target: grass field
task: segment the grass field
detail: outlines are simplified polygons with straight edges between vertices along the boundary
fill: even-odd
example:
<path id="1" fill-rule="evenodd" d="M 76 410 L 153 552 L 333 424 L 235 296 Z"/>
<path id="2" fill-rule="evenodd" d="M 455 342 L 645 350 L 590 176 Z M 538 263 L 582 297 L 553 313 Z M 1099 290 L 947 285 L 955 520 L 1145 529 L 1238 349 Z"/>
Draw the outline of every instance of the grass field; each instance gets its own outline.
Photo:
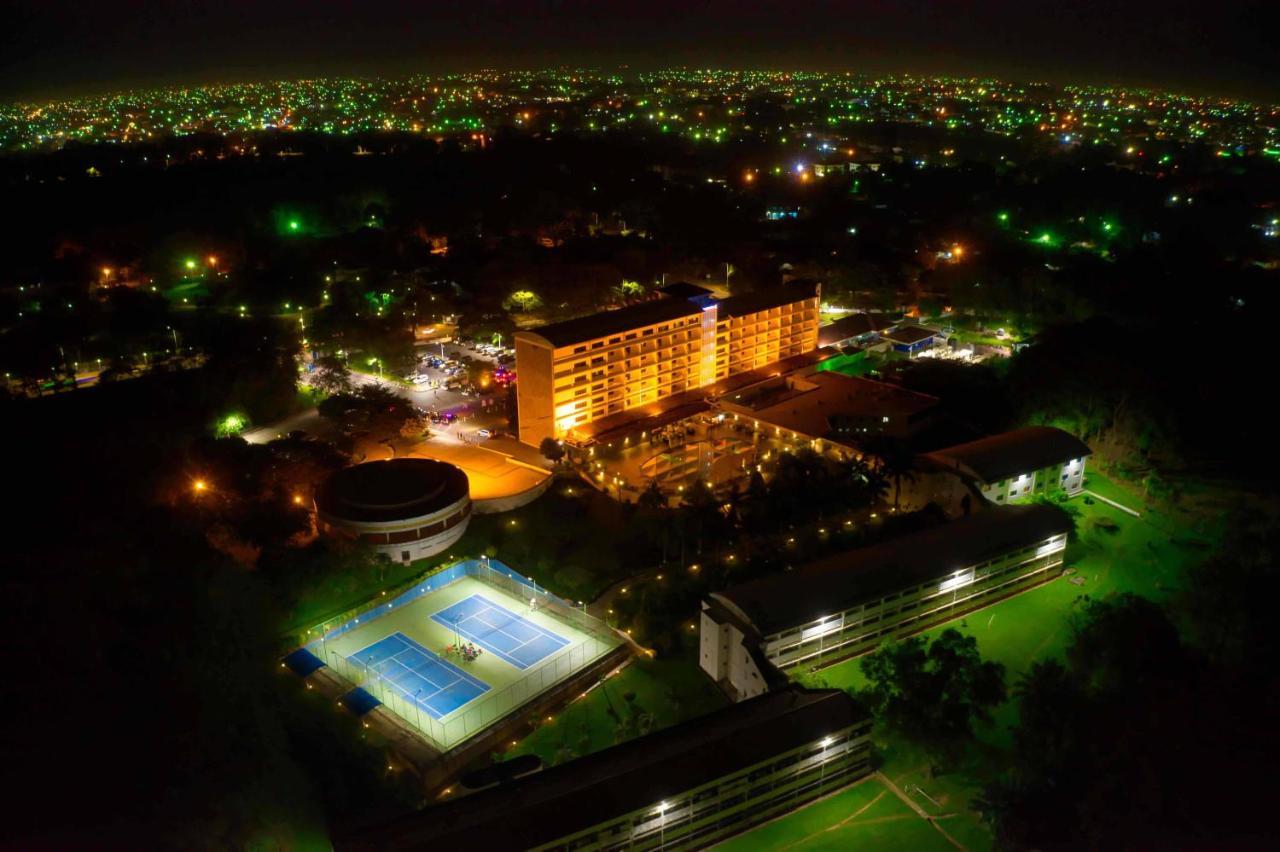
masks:
<path id="1" fill-rule="evenodd" d="M 690 656 L 672 659 L 636 658 L 616 675 L 565 708 L 560 714 L 542 722 L 535 730 L 512 748 L 506 757 L 532 753 L 541 757 L 545 765 L 553 765 L 567 758 L 584 756 L 639 734 L 639 714 L 650 714 L 649 730 L 658 730 L 723 707 L 728 701 L 701 671 Z"/>
<path id="2" fill-rule="evenodd" d="M 731 839 L 715 847 L 718 852 L 754 852 L 758 850 L 849 850 L 853 849 L 898 850 L 905 852 L 928 852 L 955 848 L 930 823 L 915 812 L 884 784 L 872 777 L 811 805 Z"/>
<path id="3" fill-rule="evenodd" d="M 923 634 L 930 641 L 948 627 L 976 637 L 981 655 L 1006 667 L 1006 682 L 1011 688 L 1033 663 L 1061 656 L 1071 635 L 1072 620 L 1084 602 L 1130 592 L 1159 601 L 1176 589 L 1184 568 L 1204 557 L 1219 531 L 1213 524 L 1199 530 L 1188 518 L 1174 518 L 1144 504 L 1141 498 L 1096 472 L 1088 474 L 1087 488 L 1143 513 L 1139 519 L 1098 501 L 1076 496 L 1068 505 L 1078 510 L 1076 540 L 1068 547 L 1067 566 L 1073 573 Z M 992 724 L 978 731 L 978 745 L 963 768 L 937 777 L 929 777 L 927 759 L 905 742 L 894 740 L 879 745 L 884 763 L 880 770 L 904 791 L 919 786 L 938 806 L 919 795 L 913 800 L 932 816 L 945 818 L 941 825 L 966 849 L 989 849 L 991 837 L 971 806 L 983 779 L 998 769 L 1011 740 L 1011 727 L 1017 723 L 1017 702 L 1011 699 L 996 710 Z M 866 686 L 858 658 L 798 678 L 803 682 L 856 690 Z M 800 820 L 774 849 L 786 847 L 808 829 L 808 823 Z M 912 836 L 904 826 L 895 826 L 891 849 L 900 829 L 905 837 Z"/>

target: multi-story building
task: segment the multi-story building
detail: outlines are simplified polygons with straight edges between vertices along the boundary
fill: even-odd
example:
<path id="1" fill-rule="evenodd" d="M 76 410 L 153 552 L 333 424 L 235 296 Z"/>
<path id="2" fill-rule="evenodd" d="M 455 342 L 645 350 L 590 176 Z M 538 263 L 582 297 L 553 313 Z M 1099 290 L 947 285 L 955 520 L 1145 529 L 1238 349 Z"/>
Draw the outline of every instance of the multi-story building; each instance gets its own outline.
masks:
<path id="1" fill-rule="evenodd" d="M 767 692 L 778 670 L 800 665 L 814 667 L 874 649 L 882 640 L 906 636 L 1031 587 L 1060 574 L 1070 525 L 1065 513 L 1053 505 L 1033 504 L 991 509 L 871 547 L 836 554 L 789 572 L 772 575 L 707 596 L 701 611 L 700 666 L 736 701 Z"/>
<path id="2" fill-rule="evenodd" d="M 515 334 L 520 441 L 536 446 L 546 437 L 573 438 L 574 430 L 613 415 L 689 391 L 715 384 L 718 380 L 816 349 L 821 287 L 814 282 L 796 282 L 776 288 L 717 301 L 705 289 L 682 284 L 668 288 L 655 300 Z"/>
<path id="3" fill-rule="evenodd" d="M 765 366 L 817 348 L 820 290 L 813 282 L 798 281 L 785 286 L 729 298 L 715 304 L 715 379 L 722 379 L 735 374 Z"/>
<path id="4" fill-rule="evenodd" d="M 1074 495 L 1083 489 L 1086 459 L 1092 452 L 1087 445 L 1069 433 L 1053 427 L 1038 426 L 1018 429 L 925 454 L 923 461 L 930 466 L 956 474 L 973 485 L 991 503 L 1002 504 L 1055 488 Z"/>
<path id="5" fill-rule="evenodd" d="M 842 690 L 807 690 L 789 684 L 779 690 L 557 766 L 416 813 L 397 822 L 361 830 L 335 840 L 335 847 L 342 850 L 449 848 L 562 850 L 700 850 L 841 788 L 870 774 L 870 717 Z"/>

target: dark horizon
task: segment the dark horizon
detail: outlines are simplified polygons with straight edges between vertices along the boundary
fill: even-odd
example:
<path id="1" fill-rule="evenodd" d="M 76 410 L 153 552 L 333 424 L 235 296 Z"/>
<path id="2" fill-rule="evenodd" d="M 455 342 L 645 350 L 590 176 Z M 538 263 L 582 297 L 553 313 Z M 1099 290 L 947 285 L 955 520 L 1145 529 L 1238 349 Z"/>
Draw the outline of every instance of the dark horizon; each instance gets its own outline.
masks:
<path id="1" fill-rule="evenodd" d="M 799 3 L 656 2 L 639 6 L 614 3 L 548 2 L 506 4 L 484 0 L 458 8 L 436 8 L 395 0 L 359 4 L 284 1 L 265 8 L 235 0 L 210 8 L 185 0 L 148 3 L 108 0 L 86 9 L 67 3 L 12 0 L 0 60 L 0 98 L 31 101 L 143 88 L 317 77 L 399 77 L 494 68 L 504 70 L 576 66 L 639 71 L 671 67 L 826 71 L 873 75 L 978 76 L 1025 82 L 1116 85 L 1276 102 L 1280 97 L 1280 64 L 1260 22 L 1264 4 L 1247 1 L 1218 8 L 1211 17 L 1189 2 L 1105 4 L 1084 0 L 1066 0 L 1049 8 L 1005 1 L 951 4 L 941 9 L 925 2 Z"/>

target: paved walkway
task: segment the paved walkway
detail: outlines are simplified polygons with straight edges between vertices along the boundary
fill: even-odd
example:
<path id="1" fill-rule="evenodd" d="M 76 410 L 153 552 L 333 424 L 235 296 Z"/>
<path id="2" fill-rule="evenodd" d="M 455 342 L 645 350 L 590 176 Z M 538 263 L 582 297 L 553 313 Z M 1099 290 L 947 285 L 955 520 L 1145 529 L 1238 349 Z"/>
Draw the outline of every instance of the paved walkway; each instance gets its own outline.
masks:
<path id="1" fill-rule="evenodd" d="M 1141 514 L 1137 511 L 1088 489 L 1084 489 L 1083 493 L 1103 502 L 1136 518 L 1140 518 Z"/>

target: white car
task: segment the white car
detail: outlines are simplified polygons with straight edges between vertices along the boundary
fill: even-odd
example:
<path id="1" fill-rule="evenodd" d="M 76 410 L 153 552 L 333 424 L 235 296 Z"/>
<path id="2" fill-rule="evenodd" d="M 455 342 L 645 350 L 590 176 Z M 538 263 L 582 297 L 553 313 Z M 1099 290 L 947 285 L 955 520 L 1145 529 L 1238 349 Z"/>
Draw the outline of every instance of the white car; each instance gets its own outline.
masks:
<path id="1" fill-rule="evenodd" d="M 416 375 L 411 381 L 416 385 L 421 385 L 431 381 L 431 377 L 424 375 Z"/>
<path id="2" fill-rule="evenodd" d="M 479 438 L 486 439 L 492 437 L 492 432 L 488 429 L 483 428 L 476 431 Z"/>

